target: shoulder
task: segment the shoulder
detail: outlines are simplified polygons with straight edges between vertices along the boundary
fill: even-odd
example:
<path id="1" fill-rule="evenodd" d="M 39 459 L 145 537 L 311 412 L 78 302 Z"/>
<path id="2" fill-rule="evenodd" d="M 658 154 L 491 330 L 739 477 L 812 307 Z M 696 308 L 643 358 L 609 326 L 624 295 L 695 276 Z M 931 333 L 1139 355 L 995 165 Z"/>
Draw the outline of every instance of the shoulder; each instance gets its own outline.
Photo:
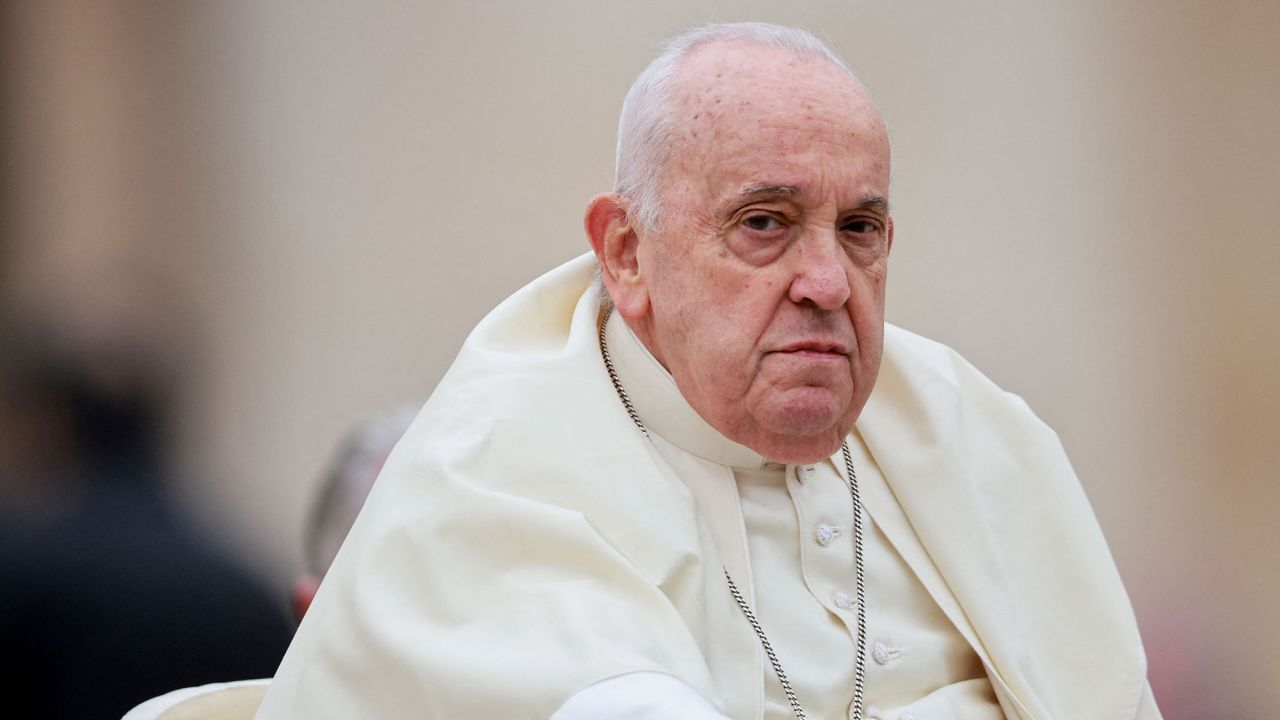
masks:
<path id="1" fill-rule="evenodd" d="M 902 457 L 929 453 L 939 468 L 962 469 L 975 488 L 984 488 L 996 496 L 1019 496 L 1048 498 L 1060 492 L 1075 496 L 1082 492 L 1058 435 L 1018 395 L 1005 391 L 950 347 L 895 327 L 887 326 L 884 357 L 876 386 L 858 422 L 858 429 L 881 449 L 877 459 L 889 466 L 899 465 Z"/>
<path id="2" fill-rule="evenodd" d="M 987 390 L 998 391 L 1013 398 L 1019 397 L 1003 390 L 958 352 L 949 346 L 894 325 L 885 323 L 885 362 L 900 365 L 913 374 L 927 376 L 958 388 L 968 385 Z"/>
<path id="3" fill-rule="evenodd" d="M 410 428 L 396 452 L 419 463 L 440 465 L 467 454 L 498 458 L 516 455 L 528 436 L 551 427 L 561 430 L 543 438 L 552 443 L 542 455 L 551 455 L 576 432 L 588 429 L 592 403 L 598 402 L 600 388 L 607 385 L 594 338 L 600 297 L 593 283 L 594 261 L 585 254 L 547 273 L 515 292 L 486 316 L 469 335 L 453 363 Z"/>
<path id="4" fill-rule="evenodd" d="M 603 365 L 598 342 L 599 296 L 587 258 L 579 258 L 526 286 L 492 312 L 470 335 L 457 359 L 387 461 L 353 533 L 357 537 L 398 535 L 411 528 L 413 536 L 424 536 L 430 528 L 455 527 L 462 513 L 471 513 L 471 520 L 521 509 L 519 523 L 540 517 L 570 523 L 586 522 L 630 556 L 641 556 L 632 546 L 655 542 L 642 531 L 646 517 L 667 517 L 682 527 L 694 527 L 692 503 L 684 486 L 657 467 L 649 446 L 622 410 Z"/>
<path id="5" fill-rule="evenodd" d="M 922 401 L 931 398 L 947 397 L 961 403 L 966 410 L 970 409 L 988 414 L 1003 414 L 1048 429 L 1032 411 L 1021 396 L 1003 389 L 955 350 L 948 346 L 886 322 L 885 331 L 884 355 L 878 390 L 883 384 L 888 394 L 910 394 Z"/>

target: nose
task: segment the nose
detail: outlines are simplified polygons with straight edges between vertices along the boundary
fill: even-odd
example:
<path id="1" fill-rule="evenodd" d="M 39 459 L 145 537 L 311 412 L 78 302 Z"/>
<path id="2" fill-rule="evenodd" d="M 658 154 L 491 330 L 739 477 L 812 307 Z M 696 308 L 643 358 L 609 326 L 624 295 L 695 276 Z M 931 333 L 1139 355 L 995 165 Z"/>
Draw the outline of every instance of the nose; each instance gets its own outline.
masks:
<path id="1" fill-rule="evenodd" d="M 833 310 L 841 307 L 848 301 L 851 291 L 845 265 L 847 258 L 834 235 L 824 233 L 822 237 L 804 238 L 799 244 L 798 263 L 789 291 L 789 299 L 796 304 L 811 303 L 824 310 Z"/>

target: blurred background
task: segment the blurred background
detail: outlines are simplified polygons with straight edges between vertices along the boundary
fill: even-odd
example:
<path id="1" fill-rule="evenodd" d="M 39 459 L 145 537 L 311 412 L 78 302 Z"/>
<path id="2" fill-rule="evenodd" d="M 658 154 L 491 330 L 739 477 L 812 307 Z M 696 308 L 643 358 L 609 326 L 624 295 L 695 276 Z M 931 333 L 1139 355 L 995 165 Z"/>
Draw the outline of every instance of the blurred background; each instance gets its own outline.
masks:
<path id="1" fill-rule="evenodd" d="M 883 108 L 893 138 L 896 239 L 890 272 L 889 320 L 954 346 L 1005 388 L 1021 394 L 1059 432 L 1092 499 L 1129 589 L 1150 655 L 1152 682 L 1167 719 L 1272 718 L 1280 704 L 1280 483 L 1280 245 L 1274 211 L 1280 180 L 1280 6 L 1272 0 L 877 2 L 649 2 L 204 2 L 13 0 L 0 4 L 0 488 L 4 570 L 1 611 L 42 612 L 73 595 L 119 629 L 126 600 L 96 598 L 124 587 L 147 587 L 143 626 L 182 576 L 215 577 L 250 604 L 225 611 L 263 659 L 217 672 L 265 676 L 288 636 L 287 588 L 303 567 L 303 524 L 327 461 L 352 425 L 428 396 L 472 325 L 513 289 L 587 248 L 579 222 L 588 197 L 610 187 L 617 110 L 630 81 L 672 31 L 705 21 L 754 19 L 805 26 L 831 43 L 862 76 Z M 104 635 L 83 622 L 84 607 L 67 609 L 65 635 L 101 638 L 104 663 L 139 634 Z M 0 647 L 14 661 L 49 656 L 50 631 L 26 621 L 26 648 Z M 147 579 L 137 579 L 140 547 L 174 549 Z M 212 593 L 189 577 L 177 603 Z M 143 634 L 177 638 L 178 617 Z M 78 584 L 45 578 L 56 565 Z M 42 688 L 33 670 L 22 687 Z"/>

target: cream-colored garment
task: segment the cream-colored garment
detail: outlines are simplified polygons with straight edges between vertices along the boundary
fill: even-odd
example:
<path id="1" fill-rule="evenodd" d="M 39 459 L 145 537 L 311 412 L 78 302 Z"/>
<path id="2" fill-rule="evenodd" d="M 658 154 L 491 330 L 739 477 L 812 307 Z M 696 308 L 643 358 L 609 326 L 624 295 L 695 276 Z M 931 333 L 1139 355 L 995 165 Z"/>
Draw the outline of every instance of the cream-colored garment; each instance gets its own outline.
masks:
<path id="1" fill-rule="evenodd" d="M 729 466 L 737 490 L 757 604 L 754 609 L 807 713 L 822 718 L 849 716 L 852 711 L 857 629 L 855 566 L 852 539 L 852 504 L 847 485 L 831 460 L 807 467 L 772 463 L 750 449 L 728 440 L 703 420 L 684 399 L 672 378 L 615 313 L 607 320 L 606 337 L 621 383 L 664 458 L 678 471 L 689 464 L 686 454 Z M 929 708 L 947 708 L 945 717 L 972 720 L 999 720 L 1003 717 L 980 659 L 865 510 L 862 515 L 868 606 L 866 706 L 875 717 L 889 720 L 905 716 L 940 717 Z M 794 716 L 775 672 L 767 670 L 764 720 L 785 720 Z M 851 457 L 864 482 L 878 471 L 858 437 L 850 438 Z"/>
<path id="2" fill-rule="evenodd" d="M 722 565 L 738 578 L 752 603 L 758 602 L 736 487 L 722 464 L 692 458 L 680 473 L 633 425 L 620 405 L 600 361 L 598 292 L 591 287 L 594 260 L 588 254 L 554 270 L 515 294 L 482 321 L 389 461 L 301 627 L 258 713 L 263 720 L 345 718 L 548 718 L 575 693 L 606 679 L 646 670 L 671 675 L 735 720 L 761 718 L 767 675 L 759 643 L 724 588 Z M 857 425 L 866 451 L 884 480 L 864 483 L 867 509 L 980 659 L 1007 714 L 1031 720 L 1158 719 L 1146 689 L 1144 660 L 1131 610 L 1093 516 L 1056 438 L 1018 399 L 1002 392 L 947 348 L 886 326 L 885 356 L 875 390 Z"/>
<path id="3" fill-rule="evenodd" d="M 268 688 L 269 680 L 243 680 L 227 683 L 217 683 L 175 690 L 142 703 L 125 714 L 122 720 L 246 720 L 253 717 Z"/>

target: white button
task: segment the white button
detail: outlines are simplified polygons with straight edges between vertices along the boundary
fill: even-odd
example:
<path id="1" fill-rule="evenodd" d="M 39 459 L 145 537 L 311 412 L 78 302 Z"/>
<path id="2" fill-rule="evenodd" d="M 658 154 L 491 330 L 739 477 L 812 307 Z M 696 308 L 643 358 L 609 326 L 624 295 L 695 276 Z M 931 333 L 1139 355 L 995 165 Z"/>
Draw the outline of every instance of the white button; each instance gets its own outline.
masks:
<path id="1" fill-rule="evenodd" d="M 872 649 L 872 657 L 878 664 L 885 665 L 902 654 L 900 649 L 888 646 L 880 642 L 876 642 Z"/>
<path id="2" fill-rule="evenodd" d="M 813 465 L 797 466 L 798 479 L 802 481 L 806 481 L 813 477 L 815 469 Z"/>
<path id="3" fill-rule="evenodd" d="M 815 530 L 815 535 L 818 543 L 823 546 L 829 545 L 839 534 L 839 529 L 831 526 L 825 523 L 820 523 Z"/>
<path id="4" fill-rule="evenodd" d="M 880 709 L 876 706 L 868 706 L 865 711 L 864 720 L 882 720 Z"/>
<path id="5" fill-rule="evenodd" d="M 890 660 L 887 647 L 880 642 L 876 642 L 873 647 L 872 655 L 874 660 L 879 664 L 883 665 L 888 663 Z"/>
<path id="6" fill-rule="evenodd" d="M 833 597 L 833 603 L 839 608 L 844 609 L 848 609 L 851 603 L 848 595 L 843 592 L 836 592 Z"/>

